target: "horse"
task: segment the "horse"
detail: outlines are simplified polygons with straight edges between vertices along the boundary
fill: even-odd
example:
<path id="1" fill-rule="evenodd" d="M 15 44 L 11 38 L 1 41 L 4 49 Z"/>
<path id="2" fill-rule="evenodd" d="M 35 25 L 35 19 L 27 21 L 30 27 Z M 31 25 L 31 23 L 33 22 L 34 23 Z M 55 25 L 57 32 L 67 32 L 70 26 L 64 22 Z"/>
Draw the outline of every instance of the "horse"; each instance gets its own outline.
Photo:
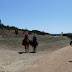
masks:
<path id="1" fill-rule="evenodd" d="M 70 41 L 70 45 L 72 46 L 72 41 Z"/>
<path id="2" fill-rule="evenodd" d="M 29 51 L 29 41 L 27 35 L 26 35 L 24 40 L 23 41 L 22 45 L 26 46 L 25 47 L 25 53 L 28 53 Z"/>
<path id="3" fill-rule="evenodd" d="M 36 53 L 37 48 L 36 47 L 37 45 L 38 47 L 38 45 L 37 41 L 33 41 L 31 40 L 30 44 L 33 48 L 33 53 Z"/>

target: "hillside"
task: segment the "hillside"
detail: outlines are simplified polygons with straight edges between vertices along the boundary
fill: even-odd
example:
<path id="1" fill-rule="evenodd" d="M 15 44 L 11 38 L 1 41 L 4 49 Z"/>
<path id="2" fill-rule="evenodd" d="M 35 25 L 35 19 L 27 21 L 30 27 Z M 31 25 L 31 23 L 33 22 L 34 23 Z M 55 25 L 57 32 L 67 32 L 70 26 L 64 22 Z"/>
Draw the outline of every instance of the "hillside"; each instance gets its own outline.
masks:
<path id="1" fill-rule="evenodd" d="M 33 51 L 33 50 L 32 46 L 29 46 L 29 51 L 30 53 L 26 53 L 25 54 L 25 49 L 23 45 L 22 47 L 22 42 L 23 38 L 0 38 L 0 72 L 19 72 L 25 69 L 26 68 L 31 67 L 29 66 L 33 65 L 34 61 L 35 61 L 45 56 L 46 55 L 50 54 L 51 53 L 64 47 L 69 45 L 69 40 L 70 42 L 69 38 L 61 36 L 59 37 L 50 37 L 47 35 L 37 35 L 37 39 L 38 43 L 37 52 L 35 53 L 31 53 Z M 32 40 L 32 36 L 30 34 L 30 40 Z"/>
<path id="2" fill-rule="evenodd" d="M 18 31 L 18 34 L 16 35 L 14 30 L 4 30 L 0 29 L 0 37 L 23 37 L 23 35 L 24 35 L 22 31 Z"/>
<path id="3" fill-rule="evenodd" d="M 49 35 L 49 33 L 43 32 L 36 30 L 32 30 L 32 31 L 25 29 L 20 29 L 16 27 L 12 26 L 5 26 L 4 24 L 0 24 L 0 36 L 7 37 L 23 37 L 24 34 L 27 30 L 29 34 L 37 33 L 35 34 L 40 35 Z M 15 31 L 17 31 L 18 34 L 17 35 Z"/>

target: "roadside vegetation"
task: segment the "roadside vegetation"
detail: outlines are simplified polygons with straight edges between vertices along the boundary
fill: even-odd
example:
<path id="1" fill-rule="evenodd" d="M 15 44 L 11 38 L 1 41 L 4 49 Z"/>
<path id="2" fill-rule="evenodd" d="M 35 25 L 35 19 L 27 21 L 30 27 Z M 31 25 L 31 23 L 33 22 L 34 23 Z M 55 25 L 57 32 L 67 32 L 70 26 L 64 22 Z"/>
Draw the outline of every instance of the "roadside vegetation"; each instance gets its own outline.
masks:
<path id="1" fill-rule="evenodd" d="M 2 31 L 7 30 L 15 30 L 15 33 L 17 36 L 18 32 L 18 31 L 22 31 L 23 35 L 27 30 L 29 34 L 35 33 L 39 35 L 45 35 L 45 34 L 49 35 L 50 34 L 42 31 L 34 30 L 31 31 L 26 29 L 20 29 L 16 27 L 12 26 L 5 26 L 4 24 L 0 24 L 0 29 L 4 30 Z"/>

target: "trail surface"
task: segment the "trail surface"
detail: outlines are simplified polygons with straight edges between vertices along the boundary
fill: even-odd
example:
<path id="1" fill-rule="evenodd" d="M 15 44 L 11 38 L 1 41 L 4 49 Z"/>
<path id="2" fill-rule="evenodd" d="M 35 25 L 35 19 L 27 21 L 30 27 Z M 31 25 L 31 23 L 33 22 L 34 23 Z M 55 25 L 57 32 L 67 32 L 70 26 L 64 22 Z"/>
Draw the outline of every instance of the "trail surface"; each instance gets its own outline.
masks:
<path id="1" fill-rule="evenodd" d="M 51 53 L 46 55 L 46 56 L 39 59 L 34 62 L 32 66 L 20 72 L 72 72 L 72 61 L 71 63 L 72 59 L 72 47 L 70 46 L 66 46 L 68 47 L 65 47 L 61 49 L 55 51 Z"/>

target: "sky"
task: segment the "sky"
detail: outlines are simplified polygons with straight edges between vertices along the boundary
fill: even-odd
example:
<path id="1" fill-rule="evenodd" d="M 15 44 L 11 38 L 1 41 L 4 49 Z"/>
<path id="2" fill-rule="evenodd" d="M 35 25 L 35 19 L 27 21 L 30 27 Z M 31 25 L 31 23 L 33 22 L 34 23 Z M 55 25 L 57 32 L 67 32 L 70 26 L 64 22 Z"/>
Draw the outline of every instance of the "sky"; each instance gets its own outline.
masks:
<path id="1" fill-rule="evenodd" d="M 72 33 L 72 0 L 0 0 L 0 18 L 2 23 L 7 26 L 7 25 L 12 26 L 13 26 L 17 27 L 21 29 L 36 30 L 43 31 L 49 33 L 54 33 L 52 34 L 58 33 L 62 33 L 60 32 L 67 33 Z"/>

